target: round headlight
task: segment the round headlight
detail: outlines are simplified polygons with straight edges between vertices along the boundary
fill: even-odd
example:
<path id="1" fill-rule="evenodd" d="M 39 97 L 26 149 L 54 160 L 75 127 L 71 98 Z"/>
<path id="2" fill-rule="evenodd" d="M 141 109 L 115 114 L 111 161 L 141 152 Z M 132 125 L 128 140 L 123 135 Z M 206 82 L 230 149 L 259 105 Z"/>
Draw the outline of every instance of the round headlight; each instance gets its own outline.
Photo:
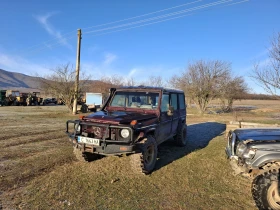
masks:
<path id="1" fill-rule="evenodd" d="M 253 159 L 256 153 L 256 150 L 251 148 L 252 149 L 248 149 L 243 155 L 244 159 L 245 158 Z"/>
<path id="2" fill-rule="evenodd" d="M 122 129 L 120 133 L 120 134 L 122 138 L 126 138 L 129 137 L 129 130 L 127 129 Z"/>
<path id="3" fill-rule="evenodd" d="M 81 132 L 81 126 L 78 124 L 76 124 L 75 127 L 76 132 Z"/>
<path id="4" fill-rule="evenodd" d="M 245 151 L 247 147 L 242 141 L 241 143 L 239 143 L 236 150 L 236 154 L 239 156 L 241 156 Z"/>

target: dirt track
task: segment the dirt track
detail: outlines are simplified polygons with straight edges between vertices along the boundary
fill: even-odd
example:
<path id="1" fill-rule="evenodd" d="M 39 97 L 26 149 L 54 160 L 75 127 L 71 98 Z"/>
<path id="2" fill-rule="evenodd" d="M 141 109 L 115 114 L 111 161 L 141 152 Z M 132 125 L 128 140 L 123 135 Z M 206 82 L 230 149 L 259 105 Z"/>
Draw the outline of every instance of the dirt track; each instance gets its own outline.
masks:
<path id="1" fill-rule="evenodd" d="M 28 180 L 41 174 L 53 170 L 55 166 L 61 165 L 73 161 L 72 149 L 64 132 L 65 119 L 60 119 L 52 120 L 56 112 L 62 110 L 66 113 L 62 107 L 54 107 L 51 109 L 48 107 L 20 107 L 22 111 L 36 111 L 26 117 L 26 112 L 17 113 L 13 112 L 8 112 L 8 109 L 14 109 L 14 107 L 2 107 L 0 111 L 4 111 L 7 124 L 2 121 L 0 139 L 2 146 L 0 150 L 0 169 L 1 177 L 0 190 L 2 191 L 14 187 L 18 187 L 24 184 Z M 156 170 L 173 161 L 183 156 L 192 151 L 205 147 L 212 138 L 222 133 L 225 128 L 223 124 L 208 122 L 188 126 L 187 138 L 189 138 L 188 147 L 184 148 L 174 147 L 172 140 L 159 146 L 159 150 L 158 161 L 156 165 Z M 50 112 L 48 117 L 45 113 L 44 109 L 53 110 L 57 110 L 54 113 Z M 40 122 L 37 121 L 41 119 L 39 113 L 46 118 Z M 37 123 L 34 124 L 34 116 L 36 116 Z M 39 111 L 44 110 L 43 113 Z M 15 121 L 12 123 L 9 121 Z"/>
<path id="2" fill-rule="evenodd" d="M 25 184 L 27 180 L 30 180 L 34 177 L 51 170 L 56 166 L 66 163 L 74 159 L 69 152 L 67 140 L 64 133 L 64 124 L 65 120 L 57 117 L 57 116 L 61 116 L 61 112 L 66 114 L 64 107 L 1 107 L 0 112 L 1 121 L 0 122 L 1 129 L 0 136 L 1 147 L 0 152 L 0 181 L 0 192 L 13 188 L 19 187 Z"/>
<path id="3" fill-rule="evenodd" d="M 215 122 L 211 122 L 189 125 L 187 135 L 189 145 L 185 148 L 176 147 L 171 140 L 159 146 L 159 153 L 155 171 L 152 175 L 135 178 L 135 174 L 131 173 L 129 165 L 129 157 L 119 158 L 110 157 L 99 160 L 94 163 L 80 163 L 76 161 L 72 152 L 72 147 L 65 134 L 65 120 L 72 118 L 77 118 L 68 114 L 65 107 L 0 107 L 0 114 L 1 122 L 0 141 L 3 145 L 0 149 L 0 202 L 4 208 L 45 209 L 52 203 L 54 209 L 61 208 L 65 208 L 66 203 L 60 197 L 67 197 L 66 202 L 70 201 L 71 209 L 79 209 L 86 203 L 94 209 L 105 208 L 121 209 L 123 205 L 134 206 L 134 202 L 138 201 L 137 208 L 151 209 L 142 207 L 143 200 L 139 200 L 137 193 L 142 192 L 148 197 L 157 195 L 160 188 L 163 197 L 169 196 L 173 201 L 170 201 L 169 208 L 164 208 L 165 204 L 160 196 L 150 201 L 152 206 L 165 209 L 182 208 L 185 204 L 178 204 L 182 196 L 176 193 L 184 190 L 172 187 L 181 173 L 179 169 L 174 177 L 173 172 L 183 157 L 188 157 L 191 152 L 207 147 L 211 140 L 222 133 L 225 129 L 225 125 Z M 135 201 L 132 200 L 127 203 L 122 203 L 122 193 L 125 193 L 130 184 L 132 189 L 136 188 L 141 191 L 130 191 L 131 196 L 135 196 Z M 74 192 L 80 191 L 87 190 L 88 194 L 83 197 L 77 196 L 72 197 Z M 158 177 L 165 177 L 165 180 L 169 180 L 170 187 L 164 182 L 160 184 Z M 115 189 L 110 183 L 116 182 L 125 186 L 120 186 Z M 81 182 L 81 174 L 83 174 L 83 179 L 87 179 L 87 185 Z M 185 167 L 189 168 L 188 163 L 180 166 L 182 171 Z M 115 204 L 108 203 L 107 199 L 115 200 Z M 90 195 L 98 199 L 94 201 L 90 201 Z M 183 178 L 188 183 L 190 178 Z M 58 189 L 61 194 L 56 195 Z M 166 165 L 172 168 L 167 170 Z M 92 184 L 92 190 L 88 189 Z M 192 189 L 186 188 L 186 192 Z M 72 206 L 71 202 L 77 203 Z M 101 193 L 106 191 L 106 195 Z M 172 163 L 176 160 L 176 164 Z M 169 194 L 173 191 L 173 195 Z M 178 196 L 174 197 L 174 193 Z M 72 183 L 70 187 L 69 182 Z M 100 177 L 96 179 L 92 178 Z"/>

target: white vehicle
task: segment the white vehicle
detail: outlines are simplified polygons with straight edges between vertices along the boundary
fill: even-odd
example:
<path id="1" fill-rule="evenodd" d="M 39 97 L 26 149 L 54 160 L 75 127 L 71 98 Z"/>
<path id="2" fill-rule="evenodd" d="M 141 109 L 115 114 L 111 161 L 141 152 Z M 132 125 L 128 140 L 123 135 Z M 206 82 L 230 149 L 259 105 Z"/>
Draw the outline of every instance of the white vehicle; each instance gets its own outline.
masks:
<path id="1" fill-rule="evenodd" d="M 90 111 L 94 111 L 94 112 L 98 110 L 98 108 L 99 110 L 102 104 L 102 94 L 100 93 L 86 93 L 86 99 L 85 104 L 82 105 L 81 111 L 85 113 L 86 112 Z"/>

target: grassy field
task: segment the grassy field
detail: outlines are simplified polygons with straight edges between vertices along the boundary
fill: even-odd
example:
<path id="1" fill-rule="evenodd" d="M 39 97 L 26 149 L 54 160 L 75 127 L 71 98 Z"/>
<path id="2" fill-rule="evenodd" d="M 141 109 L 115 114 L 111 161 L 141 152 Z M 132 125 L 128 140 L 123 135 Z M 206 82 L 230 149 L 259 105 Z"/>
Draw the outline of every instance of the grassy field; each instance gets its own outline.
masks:
<path id="1" fill-rule="evenodd" d="M 254 122 L 272 124 L 280 124 L 280 104 L 279 100 L 243 100 L 239 101 L 234 101 L 234 111 L 230 113 L 219 113 L 215 114 L 215 111 L 220 111 L 219 106 L 219 101 L 215 101 L 212 103 L 204 116 L 199 116 L 198 110 L 194 108 L 188 109 L 188 122 L 192 123 L 194 122 L 198 123 L 208 121 L 214 121 L 226 123 L 230 121 L 235 121 Z M 207 114 L 210 112 L 212 114 Z"/>
<path id="2" fill-rule="evenodd" d="M 165 143 L 159 147 L 158 161 L 154 172 L 147 176 L 136 174 L 130 170 L 130 157 L 108 157 L 89 163 L 78 162 L 74 157 L 71 144 L 69 143 L 65 134 L 65 120 L 74 119 L 78 117 L 69 114 L 64 106 L 12 107 L 0 107 L 0 141 L 2 145 L 0 149 L 0 205 L 5 209 L 255 209 L 250 190 L 250 182 L 244 178 L 232 176 L 232 171 L 225 157 L 224 148 L 226 143 L 223 135 L 224 123 L 233 119 L 236 115 L 246 121 L 257 121 L 275 123 L 275 118 L 280 115 L 279 105 L 274 102 L 267 102 L 269 106 L 265 105 L 265 101 L 240 101 L 235 105 L 244 106 L 257 106 L 254 110 L 249 111 L 245 109 L 239 110 L 235 115 L 226 113 L 199 116 L 195 109 L 188 109 L 188 137 L 189 145 L 185 148 L 174 147 L 172 141 Z M 212 126 L 221 128 L 216 132 L 212 132 Z"/>

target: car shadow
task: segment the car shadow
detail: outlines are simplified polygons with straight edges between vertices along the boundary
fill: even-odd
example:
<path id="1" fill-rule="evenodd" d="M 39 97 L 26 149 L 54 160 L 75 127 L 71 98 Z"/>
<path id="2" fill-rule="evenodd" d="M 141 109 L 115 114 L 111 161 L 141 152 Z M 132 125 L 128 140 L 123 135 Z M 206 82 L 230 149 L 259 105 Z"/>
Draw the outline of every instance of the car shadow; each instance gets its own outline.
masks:
<path id="1" fill-rule="evenodd" d="M 227 125 L 215 122 L 207 122 L 205 123 L 201 123 L 188 125 L 187 128 L 187 140 L 188 142 L 186 147 L 180 147 L 176 146 L 174 140 L 172 139 L 161 144 L 158 148 L 158 158 L 154 171 L 158 170 L 162 167 L 163 167 L 176 160 L 190 153 L 195 150 L 201 149 L 206 147 L 211 140 L 217 136 L 221 135 L 225 130 Z"/>

